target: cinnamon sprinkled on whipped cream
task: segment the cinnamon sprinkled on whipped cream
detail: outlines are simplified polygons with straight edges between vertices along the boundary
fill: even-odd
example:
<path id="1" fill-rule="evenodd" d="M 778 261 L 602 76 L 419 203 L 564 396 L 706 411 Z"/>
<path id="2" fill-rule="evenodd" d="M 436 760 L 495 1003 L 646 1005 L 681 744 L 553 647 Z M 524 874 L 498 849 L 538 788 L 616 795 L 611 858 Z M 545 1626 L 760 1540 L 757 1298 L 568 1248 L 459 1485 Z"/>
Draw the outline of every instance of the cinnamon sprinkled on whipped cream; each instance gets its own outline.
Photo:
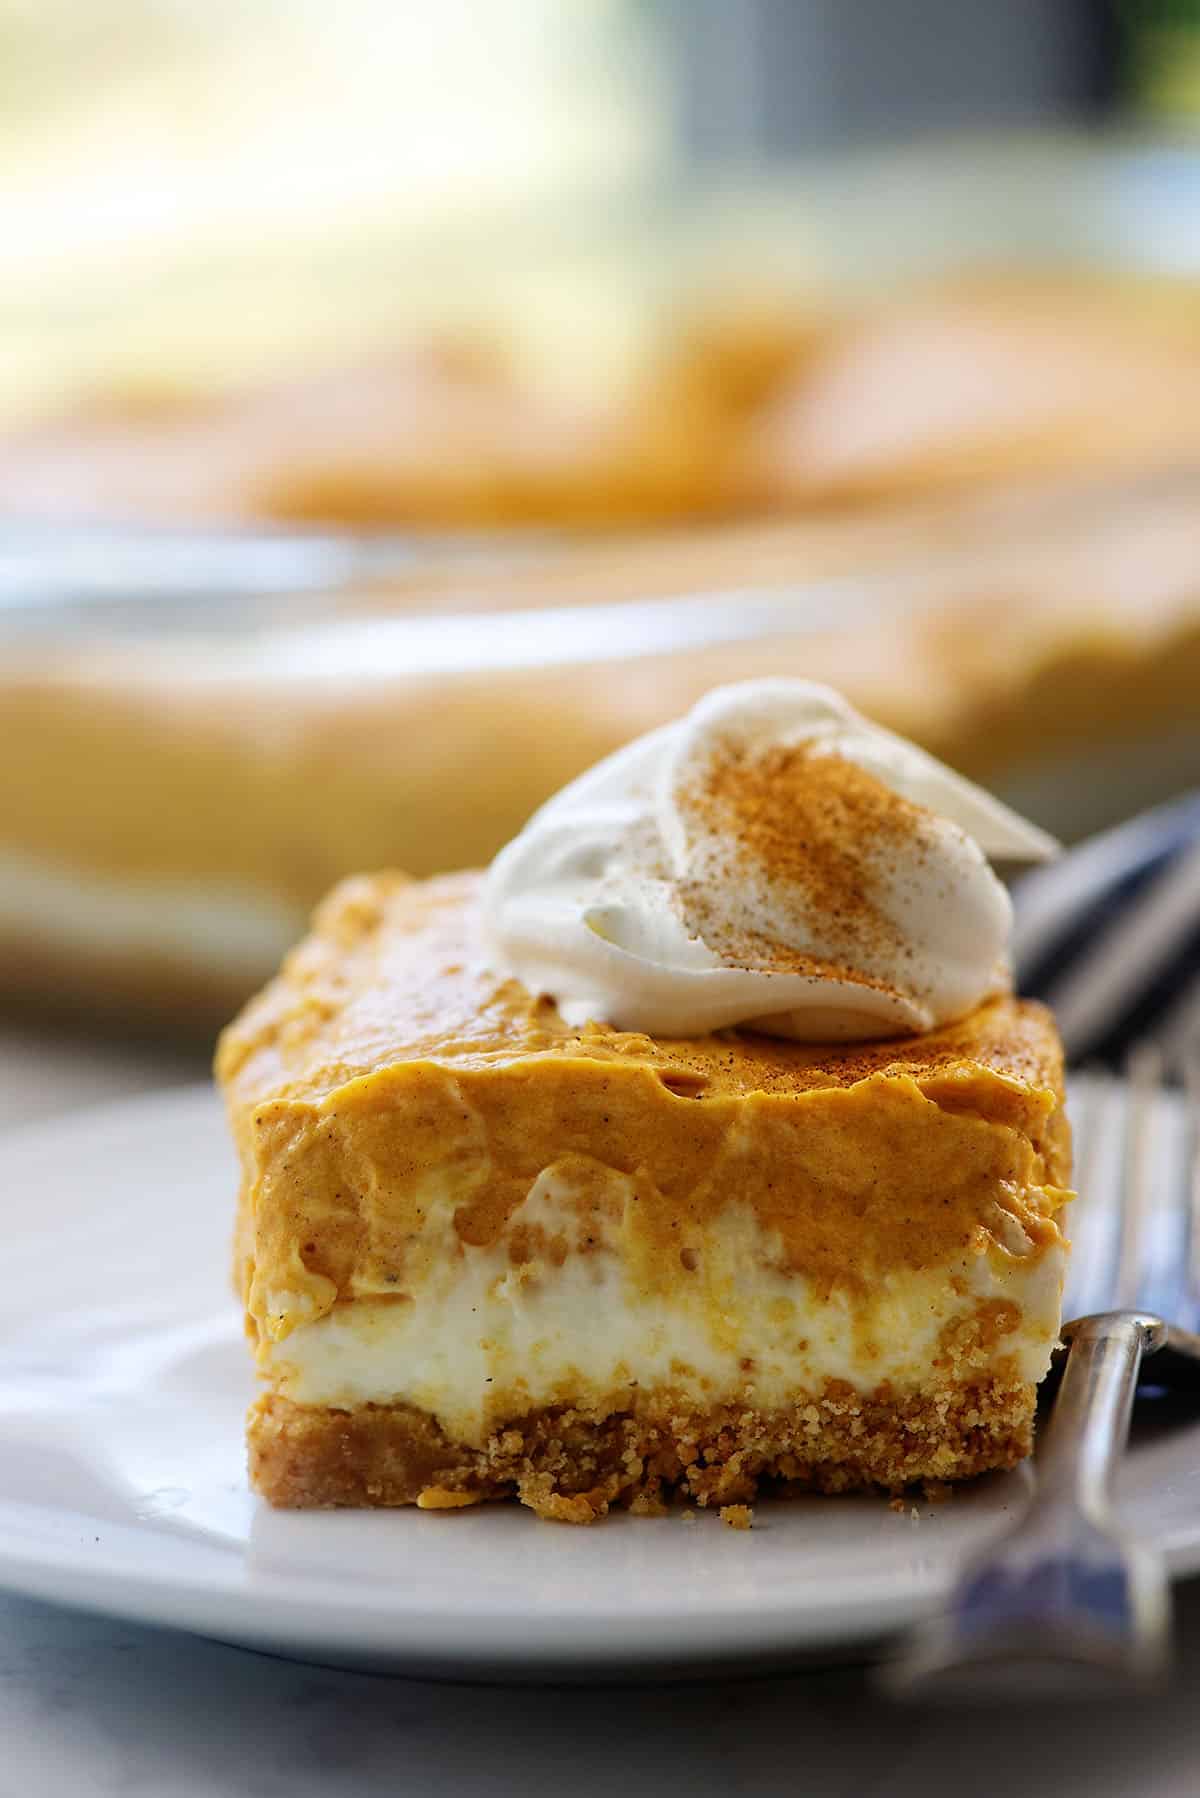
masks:
<path id="1" fill-rule="evenodd" d="M 492 866 L 485 889 L 485 929 L 497 961 L 533 990 L 553 997 L 570 1023 L 596 1020 L 661 1036 L 691 1036 L 734 1025 L 802 1040 L 835 1041 L 919 1032 L 950 1022 L 1008 984 L 1007 950 L 1012 906 L 985 856 L 1034 861 L 1053 852 L 1053 840 L 916 748 L 865 721 L 831 690 L 801 681 L 763 681 L 716 690 L 679 723 L 644 737 L 582 776 L 546 805 Z"/>
<path id="2" fill-rule="evenodd" d="M 755 756 L 739 746 L 717 746 L 705 774 L 678 796 L 682 814 L 729 844 L 720 904 L 715 904 L 711 878 L 680 883 L 680 915 L 723 961 L 774 972 L 841 973 L 850 978 L 866 978 L 854 965 L 904 951 L 897 927 L 878 903 L 874 863 L 886 864 L 889 853 L 910 853 L 920 843 L 925 813 L 838 754 L 816 754 L 808 743 L 772 747 Z M 836 970 L 785 942 L 774 941 L 754 929 L 749 905 L 739 926 L 736 898 L 739 882 L 764 880 L 793 888 L 806 907 L 823 915 L 850 951 L 845 967 Z"/>

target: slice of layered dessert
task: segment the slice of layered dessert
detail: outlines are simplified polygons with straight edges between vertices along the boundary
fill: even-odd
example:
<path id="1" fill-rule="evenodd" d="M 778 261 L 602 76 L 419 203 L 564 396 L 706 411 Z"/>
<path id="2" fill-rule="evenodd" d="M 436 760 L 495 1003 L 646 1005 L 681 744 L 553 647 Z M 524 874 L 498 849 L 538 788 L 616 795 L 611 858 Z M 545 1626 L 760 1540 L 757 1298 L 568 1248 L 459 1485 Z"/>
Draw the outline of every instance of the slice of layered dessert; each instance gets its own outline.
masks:
<path id="1" fill-rule="evenodd" d="M 718 689 L 684 719 L 603 762 L 544 807 L 487 872 L 416 883 L 394 873 L 349 881 L 323 905 L 311 936 L 222 1038 L 217 1063 L 242 1164 L 237 1272 L 265 1391 L 248 1420 L 252 1483 L 273 1504 L 462 1506 L 515 1495 L 545 1517 L 588 1522 L 616 1504 L 654 1512 L 674 1493 L 701 1504 L 741 1504 L 766 1490 L 901 1488 L 1009 1466 L 1030 1450 L 1035 1398 L 1059 1329 L 1069 1157 L 1059 1040 L 1048 1012 L 1012 997 L 1007 974 L 1008 894 L 986 859 L 1039 859 L 1053 848 L 1043 834 L 902 740 L 869 725 L 829 690 L 790 680 Z"/>

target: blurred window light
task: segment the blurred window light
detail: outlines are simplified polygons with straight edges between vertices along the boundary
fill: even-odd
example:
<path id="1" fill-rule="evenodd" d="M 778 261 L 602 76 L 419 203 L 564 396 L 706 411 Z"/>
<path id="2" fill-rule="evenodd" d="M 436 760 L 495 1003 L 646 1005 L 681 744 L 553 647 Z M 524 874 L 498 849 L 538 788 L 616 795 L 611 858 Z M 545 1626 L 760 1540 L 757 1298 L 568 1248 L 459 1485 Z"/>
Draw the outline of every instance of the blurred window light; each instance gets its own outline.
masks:
<path id="1" fill-rule="evenodd" d="M 36 283 L 87 258 L 100 270 L 184 254 L 252 252 L 263 236 L 304 241 L 331 230 L 424 228 L 546 202 L 570 183 L 620 181 L 640 171 L 662 136 L 646 63 L 629 46 L 638 15 L 624 0 L 506 0 L 495 6 L 473 0 L 397 5 L 391 0 L 255 0 L 0 0 L 1 201 L 7 227 L 0 243 L 0 279 Z"/>

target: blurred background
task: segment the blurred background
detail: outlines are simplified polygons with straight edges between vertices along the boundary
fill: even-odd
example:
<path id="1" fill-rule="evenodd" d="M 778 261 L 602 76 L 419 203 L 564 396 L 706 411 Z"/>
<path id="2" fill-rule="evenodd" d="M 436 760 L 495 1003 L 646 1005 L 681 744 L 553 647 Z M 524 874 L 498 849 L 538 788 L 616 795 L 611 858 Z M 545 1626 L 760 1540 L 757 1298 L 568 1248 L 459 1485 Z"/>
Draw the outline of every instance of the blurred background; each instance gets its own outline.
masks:
<path id="1" fill-rule="evenodd" d="M 564 376 L 636 351 L 651 323 L 645 309 L 697 272 L 754 288 L 769 276 L 867 281 L 978 257 L 1125 258 L 1138 268 L 1194 268 L 1200 243 L 1189 135 L 1200 108 L 1200 14 L 1188 0 L 897 0 L 743 0 L 495 0 L 397 8 L 382 0 L 351 0 L 334 10 L 309 0 L 4 0 L 0 7 L 3 382 L 10 409 L 124 381 L 143 391 L 237 380 L 318 352 L 334 358 L 411 326 L 509 331 L 538 364 L 552 351 Z"/>
<path id="2" fill-rule="evenodd" d="M 573 0 L 449 0 L 400 8 L 381 0 L 0 0 L 0 790 L 0 1009 L 200 1043 L 274 965 L 330 882 L 367 865 L 424 873 L 486 860 L 556 786 L 627 737 L 675 714 L 716 681 L 779 671 L 825 679 L 1073 841 L 1191 790 L 1200 769 L 1200 0 Z"/>

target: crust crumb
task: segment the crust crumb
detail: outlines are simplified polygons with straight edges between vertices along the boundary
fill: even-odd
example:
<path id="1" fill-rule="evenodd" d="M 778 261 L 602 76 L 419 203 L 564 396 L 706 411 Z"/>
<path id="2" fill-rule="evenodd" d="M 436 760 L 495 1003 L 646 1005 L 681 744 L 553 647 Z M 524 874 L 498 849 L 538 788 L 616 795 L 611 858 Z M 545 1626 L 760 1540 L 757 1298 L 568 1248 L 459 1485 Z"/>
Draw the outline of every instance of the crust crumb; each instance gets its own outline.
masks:
<path id="1" fill-rule="evenodd" d="M 640 1516 L 665 1516 L 669 1514 L 669 1507 L 658 1492 L 647 1489 L 636 1493 L 630 1502 L 628 1508 L 632 1514 Z"/>
<path id="2" fill-rule="evenodd" d="M 719 1512 L 720 1522 L 730 1528 L 737 1531 L 750 1531 L 753 1526 L 753 1508 L 744 1504 L 722 1506 Z"/>
<path id="3" fill-rule="evenodd" d="M 882 1489 L 903 1514 L 916 1488 L 939 1493 L 946 1482 L 1013 1465 L 1031 1449 L 1035 1390 L 1017 1379 L 995 1377 L 979 1383 L 951 1384 L 901 1398 L 882 1391 L 870 1397 L 833 1383 L 774 1411 L 731 1405 L 691 1411 L 669 1392 L 639 1393 L 634 1407 L 620 1412 L 563 1405 L 510 1418 L 481 1446 L 451 1440 L 429 1414 L 406 1405 L 367 1405 L 349 1410 L 299 1406 L 275 1394 L 261 1398 L 250 1413 L 248 1437 L 251 1484 L 273 1504 L 287 1508 L 416 1504 L 427 1511 L 515 1497 L 545 1520 L 591 1524 L 615 1506 L 657 1516 L 674 1497 L 690 1508 L 747 1509 L 758 1496 Z"/>
<path id="4" fill-rule="evenodd" d="M 575 1524 L 586 1524 L 594 1522 L 606 1515 L 609 1509 L 610 1495 L 605 1489 L 597 1487 L 584 1492 L 570 1495 L 554 1490 L 550 1475 L 544 1475 L 519 1483 L 519 1496 L 542 1520 Z"/>

